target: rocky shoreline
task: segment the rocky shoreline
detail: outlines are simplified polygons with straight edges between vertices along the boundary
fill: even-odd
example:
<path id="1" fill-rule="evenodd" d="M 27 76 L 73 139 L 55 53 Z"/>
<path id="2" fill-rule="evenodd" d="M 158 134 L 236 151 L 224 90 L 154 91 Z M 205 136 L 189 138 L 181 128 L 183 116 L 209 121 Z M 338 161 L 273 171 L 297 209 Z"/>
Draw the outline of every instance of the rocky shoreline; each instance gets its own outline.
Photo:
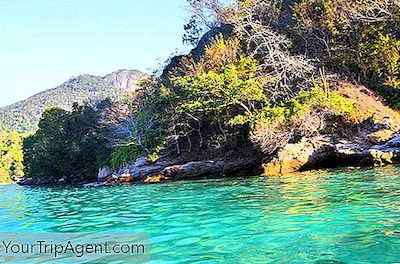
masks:
<path id="1" fill-rule="evenodd" d="M 398 114 L 385 106 L 383 101 L 363 86 L 353 86 L 353 92 L 342 95 L 360 103 L 362 107 L 372 113 L 369 118 L 351 129 L 338 128 L 342 131 L 328 131 L 324 133 L 298 139 L 294 142 L 290 142 L 279 149 L 272 155 L 262 154 L 247 145 L 236 151 L 232 150 L 220 156 L 215 157 L 208 152 L 198 156 L 189 154 L 183 159 L 179 157 L 166 160 L 162 159 L 154 163 L 148 162 L 147 158 L 139 158 L 132 164 L 118 170 L 113 170 L 109 168 L 101 168 L 98 173 L 97 180 L 87 181 L 73 179 L 73 182 L 65 178 L 55 180 L 38 178 L 32 179 L 23 179 L 18 182 L 19 185 L 48 185 L 77 184 L 87 186 L 130 184 L 146 184 L 204 178 L 214 178 L 257 175 L 274 176 L 310 170 L 343 167 L 374 167 L 400 163 L 400 118 Z"/>
<path id="2" fill-rule="evenodd" d="M 217 177 L 225 177 L 229 175 L 234 175 L 241 171 L 258 171 L 257 168 L 262 167 L 265 176 L 276 176 L 296 172 L 322 168 L 329 168 L 351 166 L 373 167 L 399 163 L 400 159 L 400 135 L 396 134 L 391 137 L 386 139 L 380 138 L 380 144 L 375 144 L 369 140 L 369 141 L 358 139 L 354 141 L 350 141 L 342 138 L 336 135 L 324 135 L 311 138 L 303 138 L 300 142 L 292 144 L 288 144 L 283 148 L 267 162 L 264 163 L 258 159 L 238 160 L 215 160 L 197 161 L 168 166 L 164 166 L 159 164 L 148 164 L 142 159 L 138 159 L 135 165 L 130 166 L 118 171 L 112 171 L 107 168 L 100 170 L 98 179 L 100 183 L 112 184 L 129 183 L 156 183 L 166 181 L 174 181 L 198 178 L 207 175 Z"/>
<path id="3" fill-rule="evenodd" d="M 118 184 L 144 184 L 204 178 L 215 178 L 239 176 L 252 176 L 262 174 L 266 176 L 274 176 L 316 169 L 342 167 L 368 167 L 381 166 L 400 163 L 400 134 L 384 129 L 368 135 L 363 138 L 358 137 L 353 140 L 347 140 L 335 134 L 330 134 L 301 139 L 298 143 L 292 143 L 288 144 L 271 157 L 260 160 L 260 158 L 213 160 L 193 161 L 181 164 L 163 164 L 162 162 L 150 163 L 144 158 L 138 158 L 135 163 L 117 171 L 113 171 L 109 168 L 103 168 L 99 170 L 98 181 L 89 183 L 79 183 L 85 186 L 113 185 Z M 24 179 L 17 183 L 21 185 L 42 185 L 63 184 L 63 180 L 55 182 L 47 179 Z"/>

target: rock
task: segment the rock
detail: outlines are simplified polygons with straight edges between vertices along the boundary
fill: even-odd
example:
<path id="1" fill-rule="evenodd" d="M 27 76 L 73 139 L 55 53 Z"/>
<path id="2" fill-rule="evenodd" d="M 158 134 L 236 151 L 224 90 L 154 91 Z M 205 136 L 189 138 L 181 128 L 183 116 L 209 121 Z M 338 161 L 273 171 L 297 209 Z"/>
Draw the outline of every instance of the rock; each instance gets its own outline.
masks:
<path id="1" fill-rule="evenodd" d="M 398 135 L 394 136 L 393 138 L 388 141 L 386 145 L 390 147 L 400 147 L 400 136 Z"/>
<path id="2" fill-rule="evenodd" d="M 148 75 L 144 73 L 142 73 L 136 70 L 119 70 L 115 72 L 114 72 L 103 77 L 103 80 L 107 83 L 115 87 L 117 87 L 121 89 L 133 90 L 137 90 L 139 82 L 148 77 Z"/>
<path id="3" fill-rule="evenodd" d="M 53 179 L 38 178 L 28 179 L 25 178 L 17 182 L 18 185 L 25 186 L 35 186 L 46 185 L 53 184 L 57 183 L 57 181 Z"/>
<path id="4" fill-rule="evenodd" d="M 157 175 L 153 176 L 149 176 L 145 178 L 144 182 L 147 183 L 159 183 L 166 180 L 167 178 L 165 176 L 161 175 Z"/>
<path id="5" fill-rule="evenodd" d="M 369 152 L 373 161 L 374 161 L 374 165 L 378 166 L 382 166 L 388 164 L 393 164 L 395 159 L 396 155 L 394 150 L 385 150 L 371 149 Z"/>
<path id="6" fill-rule="evenodd" d="M 135 182 L 154 183 L 170 180 L 174 180 L 191 179 L 206 176 L 208 177 L 218 175 L 224 175 L 228 173 L 235 173 L 241 170 L 246 170 L 252 168 L 258 164 L 260 160 L 253 157 L 248 159 L 236 160 L 226 161 L 228 160 L 219 160 L 215 161 L 211 160 L 190 162 L 183 164 L 168 166 L 166 167 L 160 164 L 144 165 L 142 167 L 130 166 L 129 169 L 129 173 L 115 174 L 109 177 L 104 180 L 105 183 L 131 183 Z"/>
<path id="7" fill-rule="evenodd" d="M 140 157 L 142 158 L 137 158 L 134 165 L 136 167 L 141 167 L 145 166 L 148 162 L 147 158 L 145 157 Z"/>
<path id="8" fill-rule="evenodd" d="M 165 167 L 161 165 L 155 164 L 151 164 L 153 165 L 148 165 L 146 166 L 144 165 L 140 167 L 134 167 L 130 169 L 129 173 L 134 177 L 138 178 L 142 178 L 145 176 L 149 175 L 153 175 L 161 172 Z"/>
<path id="9" fill-rule="evenodd" d="M 369 151 L 370 158 L 372 159 L 373 163 L 377 166 L 381 166 L 389 164 L 396 164 L 400 163 L 400 136 L 398 135 L 390 139 L 386 144 L 380 145 L 376 145 L 372 147 Z"/>
<path id="10" fill-rule="evenodd" d="M 103 181 L 108 177 L 112 175 L 112 171 L 109 167 L 106 167 L 99 169 L 98 175 L 98 179 L 99 181 Z"/>
<path id="11" fill-rule="evenodd" d="M 319 136 L 310 139 L 304 138 L 298 143 L 292 144 L 288 144 L 280 150 L 274 158 L 263 166 L 265 176 L 272 176 L 300 171 L 306 167 L 311 166 L 334 155 L 335 149 L 330 136 Z"/>
<path id="12" fill-rule="evenodd" d="M 280 150 L 278 152 L 270 161 L 263 165 L 265 176 L 272 176 L 297 172 L 310 169 L 331 167 L 344 166 L 352 166 L 367 165 L 371 164 L 371 160 L 369 150 L 372 145 L 361 138 L 356 138 L 352 141 L 341 139 L 336 135 L 324 135 L 311 138 L 303 138 L 300 142 L 293 144 L 288 144 Z"/>
<path id="13" fill-rule="evenodd" d="M 345 140 L 341 140 L 333 146 L 335 146 L 335 153 L 338 158 L 343 158 L 343 159 L 351 157 L 362 159 L 367 157 L 368 155 L 368 151 L 371 146 L 370 144 L 366 144 L 365 142 L 350 142 Z"/>
<path id="14" fill-rule="evenodd" d="M 393 137 L 394 131 L 387 129 L 383 129 L 368 135 L 368 139 L 371 143 L 381 145 L 379 144 L 384 144 L 390 140 Z"/>

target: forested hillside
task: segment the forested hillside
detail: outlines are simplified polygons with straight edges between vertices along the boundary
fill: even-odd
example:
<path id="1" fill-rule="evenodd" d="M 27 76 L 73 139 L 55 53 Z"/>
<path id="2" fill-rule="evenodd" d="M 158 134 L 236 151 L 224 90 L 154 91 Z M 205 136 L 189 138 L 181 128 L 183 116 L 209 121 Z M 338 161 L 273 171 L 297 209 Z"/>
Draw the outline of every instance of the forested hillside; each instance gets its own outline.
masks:
<path id="1" fill-rule="evenodd" d="M 72 78 L 58 87 L 51 89 L 35 95 L 27 99 L 6 107 L 0 108 L 0 131 L 11 131 L 26 132 L 36 130 L 40 118 L 42 114 L 47 108 L 54 107 L 59 107 L 66 110 L 71 110 L 74 102 L 82 103 L 87 102 L 95 103 L 106 98 L 115 99 L 121 96 L 127 91 L 137 89 L 139 82 L 146 77 L 146 74 L 133 70 L 121 70 L 102 77 L 89 75 L 83 75 Z"/>
<path id="2" fill-rule="evenodd" d="M 25 173 L 32 178 L 45 179 L 51 182 L 80 180 L 93 180 L 96 169 L 109 165 L 98 175 L 101 180 L 123 183 L 136 181 L 153 182 L 228 173 L 262 166 L 266 175 L 294 172 L 320 166 L 391 164 L 400 160 L 400 144 L 384 145 L 399 133 L 400 81 L 400 5 L 399 1 L 345 0 L 336 1 L 324 0 L 280 1 L 254 0 L 220 1 L 216 0 L 188 0 L 194 15 L 185 26 L 185 41 L 196 46 L 189 55 L 171 58 L 171 63 L 164 68 L 162 76 L 152 76 L 141 83 L 141 88 L 132 99 L 104 108 L 96 107 L 80 116 L 79 108 L 67 113 L 57 110 L 46 112 L 36 134 L 24 141 L 24 152 L 32 154 L 25 159 Z M 76 120 L 86 120 L 86 113 L 97 113 L 98 117 L 89 125 Z M 72 157 L 62 161 L 54 152 L 54 146 L 59 146 L 63 157 Z M 64 142 L 71 142 L 72 148 L 63 148 Z M 83 153 L 91 147 L 92 156 Z M 76 138 L 76 127 L 82 129 Z"/>

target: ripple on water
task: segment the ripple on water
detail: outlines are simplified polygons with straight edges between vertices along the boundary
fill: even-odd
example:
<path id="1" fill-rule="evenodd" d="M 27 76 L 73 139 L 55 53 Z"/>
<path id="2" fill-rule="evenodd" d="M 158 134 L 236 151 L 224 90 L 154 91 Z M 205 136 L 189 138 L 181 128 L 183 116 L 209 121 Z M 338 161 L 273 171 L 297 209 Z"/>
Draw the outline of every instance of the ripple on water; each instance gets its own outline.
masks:
<path id="1" fill-rule="evenodd" d="M 0 186 L 0 232 L 80 232 L 119 231 L 148 232 L 151 237 L 152 263 L 356 263 L 400 263 L 400 168 L 392 167 L 378 170 L 340 170 L 321 173 L 304 173 L 296 177 L 259 177 L 246 179 L 198 181 L 138 186 L 87 188 L 34 188 L 5 185 Z"/>

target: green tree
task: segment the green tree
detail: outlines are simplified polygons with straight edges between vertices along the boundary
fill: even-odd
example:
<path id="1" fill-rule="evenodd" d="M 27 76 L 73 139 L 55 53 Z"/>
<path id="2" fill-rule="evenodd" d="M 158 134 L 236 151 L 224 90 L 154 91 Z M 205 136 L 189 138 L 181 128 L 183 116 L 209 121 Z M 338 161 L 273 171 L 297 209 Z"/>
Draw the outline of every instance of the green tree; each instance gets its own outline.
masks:
<path id="1" fill-rule="evenodd" d="M 23 135 L 16 132 L 12 132 L 8 133 L 0 133 L 0 182 L 10 182 L 15 177 L 24 177 L 23 168 L 23 156 L 22 145 Z"/>
<path id="2" fill-rule="evenodd" d="M 33 135 L 29 137 L 24 141 L 25 167 L 26 176 L 34 178 L 47 178 L 56 179 L 65 178 L 68 182 L 89 180 L 95 178 L 98 167 L 107 161 L 109 153 L 105 140 L 101 136 L 102 129 L 100 125 L 100 110 L 87 105 L 83 105 L 74 104 L 72 112 L 68 112 L 59 108 L 52 108 L 45 111 L 39 123 L 39 130 Z"/>

